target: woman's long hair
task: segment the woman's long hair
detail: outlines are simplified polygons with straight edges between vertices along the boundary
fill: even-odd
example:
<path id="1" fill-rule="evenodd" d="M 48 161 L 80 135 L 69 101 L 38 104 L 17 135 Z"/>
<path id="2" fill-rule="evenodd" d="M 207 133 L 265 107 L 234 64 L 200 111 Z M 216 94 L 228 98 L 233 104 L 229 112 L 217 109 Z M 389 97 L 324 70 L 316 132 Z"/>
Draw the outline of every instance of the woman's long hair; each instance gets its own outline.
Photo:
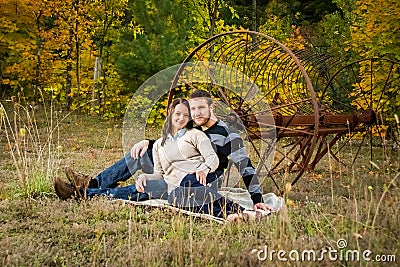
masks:
<path id="1" fill-rule="evenodd" d="M 193 128 L 193 122 L 191 118 L 189 103 L 185 99 L 181 98 L 175 98 L 171 103 L 168 109 L 168 114 L 163 125 L 162 132 L 162 139 L 161 146 L 164 146 L 165 143 L 168 135 L 169 134 L 173 135 L 172 118 L 172 116 L 174 112 L 177 105 L 181 104 L 185 105 L 188 109 L 189 113 L 189 120 L 185 128 L 189 129 Z"/>

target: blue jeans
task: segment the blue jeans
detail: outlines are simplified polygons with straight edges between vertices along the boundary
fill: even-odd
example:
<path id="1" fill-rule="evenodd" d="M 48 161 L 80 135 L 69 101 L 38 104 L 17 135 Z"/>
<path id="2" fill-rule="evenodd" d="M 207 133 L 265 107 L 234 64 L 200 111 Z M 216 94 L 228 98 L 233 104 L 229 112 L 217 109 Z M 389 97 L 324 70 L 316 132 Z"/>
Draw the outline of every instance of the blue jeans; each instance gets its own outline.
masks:
<path id="1" fill-rule="evenodd" d="M 139 170 L 149 174 L 153 173 L 153 163 L 152 158 L 151 149 L 148 149 L 144 156 L 137 159 L 133 159 L 129 153 L 127 154 L 121 159 L 105 170 L 98 174 L 95 178 L 98 182 L 100 188 L 113 188 L 118 186 L 118 182 L 125 181 L 127 180 Z"/>
<path id="2" fill-rule="evenodd" d="M 141 170 L 145 173 L 153 174 L 153 166 L 151 149 L 148 149 L 145 155 L 134 160 L 129 153 L 111 166 L 100 173 L 93 179 L 97 180 L 99 187 L 97 188 L 87 188 L 86 193 L 87 197 L 91 197 L 101 195 L 121 199 L 139 201 L 151 198 L 160 198 L 167 199 L 167 186 L 164 180 L 147 181 L 147 185 L 145 188 L 146 193 L 141 193 L 136 190 L 136 186 L 132 185 L 121 187 L 117 187 L 119 182 L 127 180 L 139 170 Z"/>
<path id="3" fill-rule="evenodd" d="M 178 188 L 174 189 L 168 197 L 168 202 L 177 207 L 197 213 L 203 213 L 213 215 L 213 216 L 223 218 L 230 214 L 245 210 L 240 205 L 225 198 L 217 192 L 218 184 L 218 179 L 216 173 L 211 173 L 207 175 L 206 186 L 205 186 L 198 181 L 195 174 L 189 174 L 185 176 Z"/>
<path id="4" fill-rule="evenodd" d="M 101 195 L 118 199 L 130 200 L 135 201 L 142 201 L 150 199 L 168 199 L 167 186 L 163 178 L 159 180 L 148 180 L 147 185 L 143 188 L 145 189 L 145 193 L 138 192 L 134 184 L 122 187 L 110 188 L 88 188 L 86 191 L 87 197 L 92 197 Z"/>

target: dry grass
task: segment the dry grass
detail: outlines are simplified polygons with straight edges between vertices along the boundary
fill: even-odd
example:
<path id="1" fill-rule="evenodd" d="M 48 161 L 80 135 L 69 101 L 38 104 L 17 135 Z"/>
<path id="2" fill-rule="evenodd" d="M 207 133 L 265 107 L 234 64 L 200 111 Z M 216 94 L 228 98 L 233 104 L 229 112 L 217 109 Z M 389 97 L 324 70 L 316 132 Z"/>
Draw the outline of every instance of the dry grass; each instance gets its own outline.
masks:
<path id="1" fill-rule="evenodd" d="M 374 162 L 376 166 L 370 166 L 367 146 L 363 152 L 361 160 L 352 168 L 343 166 L 326 157 L 313 173 L 306 174 L 286 197 L 287 208 L 259 223 L 220 224 L 164 209 L 132 206 L 100 198 L 80 203 L 59 201 L 52 190 L 52 177 L 56 175 L 64 177 L 61 171 L 62 165 L 69 164 L 87 174 L 94 175 L 123 155 L 121 147 L 121 121 L 108 122 L 95 117 L 79 116 L 75 114 L 54 113 L 46 117 L 42 109 L 34 113 L 17 107 L 18 119 L 13 118 L 13 106 L 6 111 L 11 125 L 6 133 L 4 111 L 2 115 L 0 162 L 0 247 L 0 266 L 260 266 L 313 266 L 317 265 L 334 266 L 396 266 L 396 262 L 375 262 L 335 260 L 331 262 L 327 255 L 323 262 L 303 261 L 279 261 L 276 252 L 271 260 L 260 261 L 257 256 L 267 245 L 268 251 L 314 249 L 318 253 L 325 248 L 337 249 L 336 241 L 342 238 L 347 241 L 347 248 L 340 251 L 357 250 L 372 250 L 372 257 L 378 254 L 396 256 L 396 261 L 400 261 L 399 221 L 400 213 L 399 175 L 400 159 L 397 151 L 393 150 L 390 158 L 382 156 Z M 351 148 L 339 155 L 344 158 L 351 157 Z M 273 188 L 269 182 L 265 182 L 264 188 Z M 381 148 L 375 147 L 377 154 L 382 155 Z M 22 127 L 28 131 L 23 135 Z"/>

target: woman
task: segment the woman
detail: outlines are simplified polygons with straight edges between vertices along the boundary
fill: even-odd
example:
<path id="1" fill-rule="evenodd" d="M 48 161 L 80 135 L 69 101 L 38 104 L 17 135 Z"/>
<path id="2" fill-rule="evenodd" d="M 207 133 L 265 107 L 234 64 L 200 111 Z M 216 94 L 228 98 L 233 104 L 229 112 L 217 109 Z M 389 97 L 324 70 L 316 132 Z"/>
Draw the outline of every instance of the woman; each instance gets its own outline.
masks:
<path id="1" fill-rule="evenodd" d="M 153 147 L 154 174 L 140 174 L 136 181 L 136 187 L 139 192 L 144 192 L 144 187 L 147 180 L 165 179 L 168 186 L 168 202 L 173 205 L 188 210 L 201 213 L 207 213 L 217 217 L 224 217 L 230 220 L 235 220 L 239 217 L 243 217 L 246 219 L 256 219 L 256 212 L 252 211 L 246 211 L 241 206 L 222 197 L 217 191 L 216 183 L 217 177 L 214 172 L 219 164 L 218 158 L 213 148 L 209 139 L 204 132 L 193 128 L 193 124 L 190 120 L 189 106 L 187 101 L 179 98 L 173 100 L 169 108 L 168 115 L 164 123 L 162 131 L 162 137 L 156 141 Z"/>

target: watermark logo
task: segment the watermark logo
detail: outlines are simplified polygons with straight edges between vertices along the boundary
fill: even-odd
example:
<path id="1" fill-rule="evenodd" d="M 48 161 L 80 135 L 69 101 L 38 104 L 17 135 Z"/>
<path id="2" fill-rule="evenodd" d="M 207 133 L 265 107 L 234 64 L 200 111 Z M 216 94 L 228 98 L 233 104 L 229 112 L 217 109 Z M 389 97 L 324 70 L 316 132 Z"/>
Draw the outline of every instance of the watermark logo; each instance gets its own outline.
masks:
<path id="1" fill-rule="evenodd" d="M 395 262 L 397 257 L 393 254 L 375 254 L 370 250 L 354 250 L 346 248 L 348 245 L 347 240 L 341 238 L 336 241 L 336 248 L 328 247 L 318 250 L 311 249 L 299 250 L 293 249 L 289 251 L 283 250 L 274 250 L 265 245 L 263 249 L 257 251 L 258 260 L 263 261 L 280 261 L 284 262 L 289 261 L 297 261 L 306 262 L 310 261 L 314 262 L 325 261 L 343 261 L 350 262 L 354 261 L 357 262 L 361 261 L 368 262 Z"/>

